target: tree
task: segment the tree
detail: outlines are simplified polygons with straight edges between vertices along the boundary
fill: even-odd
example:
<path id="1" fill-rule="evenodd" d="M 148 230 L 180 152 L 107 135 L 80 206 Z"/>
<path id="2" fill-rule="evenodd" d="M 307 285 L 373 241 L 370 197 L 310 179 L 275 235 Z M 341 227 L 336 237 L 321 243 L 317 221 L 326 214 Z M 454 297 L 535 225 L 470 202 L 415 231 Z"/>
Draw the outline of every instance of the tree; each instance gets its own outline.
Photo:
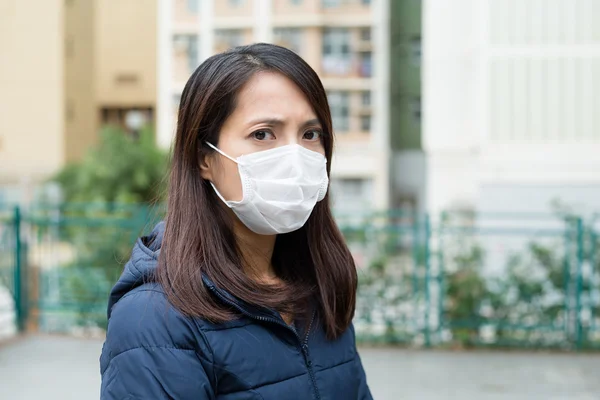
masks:
<path id="1" fill-rule="evenodd" d="M 167 163 L 167 154 L 158 148 L 155 143 L 153 129 L 147 128 L 142 130 L 137 139 L 117 128 L 107 127 L 101 133 L 101 140 L 98 146 L 92 149 L 81 162 L 70 164 L 57 174 L 53 180 L 61 186 L 65 202 L 145 203 L 150 203 L 159 199 L 164 192 L 165 186 L 165 175 Z"/>

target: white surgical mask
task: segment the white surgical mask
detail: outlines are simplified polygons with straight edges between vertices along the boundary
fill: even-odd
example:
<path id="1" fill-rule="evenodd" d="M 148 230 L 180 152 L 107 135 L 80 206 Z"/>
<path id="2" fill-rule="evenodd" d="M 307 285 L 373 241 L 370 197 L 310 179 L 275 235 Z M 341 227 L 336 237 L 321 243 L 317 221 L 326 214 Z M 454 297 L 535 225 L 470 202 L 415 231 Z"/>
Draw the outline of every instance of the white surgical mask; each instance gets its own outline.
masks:
<path id="1" fill-rule="evenodd" d="M 300 229 L 305 224 L 317 202 L 325 197 L 329 183 L 326 167 L 326 158 L 322 155 L 296 144 L 283 146 L 242 156 L 234 159 L 210 143 L 206 144 L 224 156 L 237 163 L 243 191 L 242 201 L 227 201 L 211 182 L 216 193 L 227 206 L 231 208 L 240 220 L 251 230 L 256 233 L 266 235 L 286 233 Z"/>

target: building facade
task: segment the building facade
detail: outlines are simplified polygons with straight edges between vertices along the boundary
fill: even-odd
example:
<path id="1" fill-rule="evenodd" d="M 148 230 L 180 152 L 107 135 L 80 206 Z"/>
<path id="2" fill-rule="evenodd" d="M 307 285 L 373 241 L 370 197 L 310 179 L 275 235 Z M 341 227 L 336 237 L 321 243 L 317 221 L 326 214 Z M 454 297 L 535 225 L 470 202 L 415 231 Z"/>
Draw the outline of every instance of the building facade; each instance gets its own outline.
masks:
<path id="1" fill-rule="evenodd" d="M 389 162 L 390 158 L 389 117 L 389 51 L 388 0 L 159 0 L 158 71 L 158 141 L 165 147 L 170 146 L 175 129 L 177 109 L 184 84 L 198 65 L 209 56 L 235 46 L 257 42 L 275 43 L 289 48 L 301 55 L 319 74 L 328 94 L 337 142 L 332 168 L 331 188 L 334 205 L 337 209 L 353 211 L 369 208 L 387 208 L 389 204 Z"/>
<path id="2" fill-rule="evenodd" d="M 157 9 L 155 0 L 131 0 L 120 2 L 109 0 L 0 0 L 0 109 L 3 113 L 0 119 L 0 202 L 16 202 L 31 199 L 33 189 L 67 163 L 79 160 L 98 139 L 99 127 L 108 123 L 124 126 L 126 117 L 132 111 L 147 122 L 153 123 L 156 100 L 156 37 Z"/>
<path id="3" fill-rule="evenodd" d="M 424 114 L 423 147 L 427 156 L 425 205 L 434 212 L 447 208 L 466 208 L 487 211 L 551 211 L 551 204 L 558 199 L 581 212 L 598 210 L 600 202 L 600 116 L 600 6 L 600 2 L 593 0 L 516 1 L 512 0 L 454 0 L 424 2 Z"/>

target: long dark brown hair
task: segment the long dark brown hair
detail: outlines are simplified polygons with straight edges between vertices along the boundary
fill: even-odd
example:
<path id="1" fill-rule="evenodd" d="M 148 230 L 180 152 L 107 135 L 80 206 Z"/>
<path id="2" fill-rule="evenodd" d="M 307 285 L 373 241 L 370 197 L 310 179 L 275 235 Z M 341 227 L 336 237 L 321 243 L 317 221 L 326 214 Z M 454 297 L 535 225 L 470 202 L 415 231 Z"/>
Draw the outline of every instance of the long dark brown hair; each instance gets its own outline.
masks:
<path id="1" fill-rule="evenodd" d="M 303 59 L 290 50 L 274 45 L 261 43 L 248 46 L 241 46 L 211 57 L 199 66 L 189 79 L 182 93 L 169 180 L 168 203 L 165 231 L 156 278 L 163 287 L 170 302 L 184 314 L 218 322 L 229 320 L 235 317 L 232 310 L 216 300 L 202 282 L 202 274 L 237 298 L 252 305 L 267 307 L 287 314 L 304 315 L 306 306 L 311 301 L 317 303 L 319 316 L 328 337 L 335 338 L 347 329 L 354 315 L 357 277 L 354 261 L 333 218 L 327 197 L 317 204 L 304 227 L 294 232 L 277 235 L 272 261 L 277 274 L 284 283 L 280 285 L 268 285 L 259 283 L 245 274 L 242 267 L 244 260 L 233 232 L 233 221 L 207 181 L 201 177 L 200 168 L 203 158 L 213 150 L 204 143 L 218 144 L 220 128 L 234 109 L 238 91 L 255 73 L 263 71 L 277 72 L 292 80 L 304 94 L 312 106 L 323 128 L 323 141 L 329 174 L 333 147 L 332 123 L 326 93 L 318 76 Z"/>

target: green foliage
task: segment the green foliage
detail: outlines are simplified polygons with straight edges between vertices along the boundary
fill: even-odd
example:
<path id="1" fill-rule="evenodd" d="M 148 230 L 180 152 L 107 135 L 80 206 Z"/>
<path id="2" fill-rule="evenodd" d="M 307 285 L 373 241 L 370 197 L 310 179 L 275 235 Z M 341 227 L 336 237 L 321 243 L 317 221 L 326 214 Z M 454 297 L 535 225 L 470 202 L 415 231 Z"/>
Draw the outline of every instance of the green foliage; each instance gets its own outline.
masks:
<path id="1" fill-rule="evenodd" d="M 592 243 L 597 239 L 593 229 L 585 224 L 578 226 L 577 219 L 569 215 L 563 215 L 568 231 L 566 249 L 558 243 L 543 245 L 536 241 L 532 241 L 524 252 L 512 256 L 508 264 L 508 271 L 503 290 L 505 294 L 502 301 L 496 307 L 497 315 L 507 321 L 524 325 L 543 326 L 554 327 L 548 333 L 540 334 L 529 330 L 518 332 L 500 327 L 498 334 L 499 339 L 515 339 L 540 345 L 552 345 L 558 342 L 562 346 L 597 346 L 592 338 L 597 332 L 600 315 L 600 302 L 597 296 L 600 267 L 597 263 L 600 248 Z M 578 233 L 583 238 L 581 252 L 578 251 Z M 582 268 L 587 264 L 589 273 L 585 273 Z"/>
<path id="2" fill-rule="evenodd" d="M 91 150 L 81 162 L 68 165 L 53 179 L 61 186 L 65 202 L 148 203 L 158 199 L 164 192 L 164 185 L 167 160 L 167 155 L 156 146 L 153 129 L 147 128 L 142 130 L 137 138 L 113 127 L 107 127 L 102 131 L 100 144 Z"/>
<path id="3" fill-rule="evenodd" d="M 374 224 L 364 224 L 354 229 L 344 229 L 344 234 L 348 243 L 362 249 L 366 255 L 365 265 L 359 265 L 359 278 L 355 321 L 357 330 L 357 340 L 374 344 L 378 343 L 397 344 L 411 340 L 414 328 L 412 317 L 405 307 L 413 300 L 412 279 L 401 260 L 410 258 L 410 250 L 399 246 L 403 235 L 389 226 L 374 226 Z"/>
<path id="4" fill-rule="evenodd" d="M 503 278 L 494 280 L 494 290 L 492 294 L 492 308 L 494 312 L 494 319 L 499 321 L 496 334 L 498 341 L 510 343 L 516 341 L 535 343 L 541 346 L 556 345 L 558 336 L 562 335 L 561 329 L 564 325 L 565 289 L 565 259 L 566 255 L 557 253 L 561 246 L 551 247 L 532 240 L 524 251 L 511 255 L 508 260 L 506 274 Z M 529 327 L 543 327 L 557 327 L 541 334 L 539 329 L 529 329 Z"/>
<path id="5" fill-rule="evenodd" d="M 412 321 L 408 321 L 409 317 L 403 307 L 412 300 L 413 296 L 409 279 L 398 279 L 396 272 L 390 267 L 392 263 L 388 255 L 384 254 L 371 261 L 370 265 L 360 273 L 357 297 L 356 316 L 355 320 L 358 328 L 358 340 L 373 343 L 380 343 L 395 344 L 411 340 L 410 326 Z M 379 330 L 373 330 L 377 326 Z"/>
<path id="6" fill-rule="evenodd" d="M 484 320 L 481 314 L 482 305 L 489 299 L 489 288 L 481 273 L 485 256 L 483 249 L 478 244 L 470 243 L 464 238 L 458 238 L 458 243 L 455 244 L 455 253 L 450 256 L 450 267 L 445 277 L 446 285 L 446 306 L 444 312 L 445 317 L 451 322 L 452 337 L 455 343 L 464 346 L 472 346 L 478 341 L 479 329 Z"/>
<path id="7" fill-rule="evenodd" d="M 541 347 L 597 346 L 600 326 L 600 302 L 598 298 L 599 267 L 598 260 L 600 256 L 597 236 L 591 226 L 581 225 L 581 220 L 568 212 L 557 212 L 557 221 L 564 223 L 564 233 L 546 237 L 532 238 L 522 250 L 516 250 L 509 254 L 502 274 L 487 275 L 483 273 L 485 264 L 484 254 L 467 227 L 445 243 L 443 251 L 446 262 L 444 277 L 445 283 L 444 319 L 451 332 L 453 343 L 465 347 L 484 344 L 507 345 L 527 345 Z"/>

